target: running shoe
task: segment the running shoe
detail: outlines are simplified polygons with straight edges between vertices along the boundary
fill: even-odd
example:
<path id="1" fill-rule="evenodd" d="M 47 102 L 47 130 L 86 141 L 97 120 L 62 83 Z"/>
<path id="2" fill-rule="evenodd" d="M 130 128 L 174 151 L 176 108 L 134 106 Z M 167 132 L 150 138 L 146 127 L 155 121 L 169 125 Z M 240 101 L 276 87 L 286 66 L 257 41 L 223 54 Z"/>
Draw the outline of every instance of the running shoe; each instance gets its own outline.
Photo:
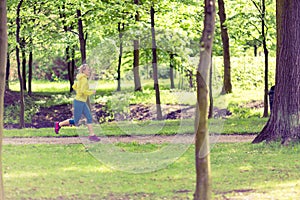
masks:
<path id="1" fill-rule="evenodd" d="M 95 135 L 91 136 L 90 136 L 87 138 L 91 141 L 95 142 L 99 142 L 100 140 L 100 138 L 99 138 Z"/>
<path id="2" fill-rule="evenodd" d="M 59 134 L 59 131 L 61 127 L 59 126 L 59 122 L 55 122 L 55 133 L 58 134 Z"/>

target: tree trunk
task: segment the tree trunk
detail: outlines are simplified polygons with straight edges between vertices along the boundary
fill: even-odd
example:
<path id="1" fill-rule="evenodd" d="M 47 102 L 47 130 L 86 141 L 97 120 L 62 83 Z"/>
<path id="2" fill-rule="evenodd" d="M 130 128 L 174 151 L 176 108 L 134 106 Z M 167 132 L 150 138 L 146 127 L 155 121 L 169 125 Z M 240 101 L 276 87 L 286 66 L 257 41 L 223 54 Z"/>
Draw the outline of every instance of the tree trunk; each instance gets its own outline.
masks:
<path id="1" fill-rule="evenodd" d="M 74 45 L 70 45 L 68 44 L 65 50 L 65 57 L 66 55 L 65 62 L 67 63 L 68 73 L 69 84 L 70 88 L 69 87 L 70 94 L 73 90 L 74 79 L 75 70 L 75 49 Z M 65 6 L 63 3 L 62 6 L 59 11 L 60 17 L 62 20 L 63 28 L 65 33 L 67 33 L 69 29 L 73 29 L 73 25 L 70 25 L 68 28 L 67 22 L 67 18 L 65 10 Z M 81 21 L 80 26 L 82 26 L 82 22 Z M 78 23 L 78 28 L 79 26 L 79 21 Z M 80 33 L 83 34 L 83 31 Z M 79 28 L 78 29 L 79 31 Z"/>
<path id="2" fill-rule="evenodd" d="M 23 83 L 23 79 L 21 71 L 20 54 L 20 50 L 18 46 L 20 46 L 20 11 L 23 1 L 24 0 L 20 0 L 17 7 L 16 22 L 17 27 L 16 30 L 16 40 L 17 44 L 16 49 L 16 56 L 18 72 L 18 76 L 20 84 L 20 113 L 19 126 L 20 128 L 24 128 L 25 126 L 25 107 L 24 94 Z"/>
<path id="3" fill-rule="evenodd" d="M 232 93 L 231 74 L 230 54 L 229 38 L 227 28 L 225 24 L 226 20 L 226 15 L 224 3 L 224 0 L 218 0 L 219 12 L 218 12 L 220 19 L 221 34 L 223 46 L 223 52 L 224 72 L 224 78 L 222 91 L 221 93 L 223 94 Z"/>
<path id="4" fill-rule="evenodd" d="M 123 32 L 121 31 L 124 31 L 124 23 L 122 23 L 122 29 L 121 26 L 121 22 L 118 23 L 119 40 L 120 47 L 119 48 L 119 60 L 118 60 L 117 79 L 118 82 L 117 91 L 121 91 L 121 66 L 122 62 L 123 46 L 123 40 L 122 42 Z"/>
<path id="5" fill-rule="evenodd" d="M 3 131 L 3 127 L 4 107 L 4 101 L 5 81 L 6 69 L 7 43 L 7 23 L 6 6 L 6 2 L 7 1 L 4 0 L 0 1 L 0 47 L 1 45 L 0 52 L 0 199 L 5 199 L 4 190 L 3 180 L 2 159 L 2 151 Z"/>
<path id="6" fill-rule="evenodd" d="M 30 97 L 32 93 L 32 80 L 33 64 L 33 48 L 34 50 L 33 44 L 33 40 L 32 35 L 30 35 L 29 44 L 29 49 L 30 49 L 29 53 L 28 70 L 28 93 Z M 34 15 L 37 15 L 36 6 L 37 5 L 33 5 Z M 33 24 L 35 24 L 35 18 L 33 18 L 32 21 Z"/>
<path id="7" fill-rule="evenodd" d="M 210 163 L 209 144 L 208 121 L 208 104 L 209 82 L 209 75 L 211 64 L 211 60 L 213 39 L 215 26 L 215 0 L 205 0 L 205 9 L 204 28 L 200 42 L 200 61 L 198 66 L 197 75 L 197 105 L 195 123 L 195 154 L 196 176 L 196 189 L 194 195 L 194 200 L 207 200 L 211 199 L 211 180 Z"/>
<path id="8" fill-rule="evenodd" d="M 170 88 L 173 89 L 175 88 L 174 79 L 174 63 L 173 65 L 174 61 L 174 54 L 172 53 L 170 53 L 170 73 L 169 71 L 170 77 Z"/>
<path id="9" fill-rule="evenodd" d="M 192 88 L 194 87 L 193 82 L 193 71 L 188 69 L 189 70 L 185 70 L 187 71 L 187 75 L 189 80 L 189 87 Z"/>
<path id="10" fill-rule="evenodd" d="M 139 70 L 139 50 L 140 46 L 138 38 L 133 41 L 134 45 L 134 56 L 133 69 L 134 77 L 135 91 L 142 91 L 141 83 L 140 79 Z M 140 19 L 139 14 L 140 13 L 136 12 L 135 19 L 135 20 L 137 23 Z M 139 4 L 139 0 L 134 0 L 134 4 L 138 5 Z"/>
<path id="11" fill-rule="evenodd" d="M 258 143 L 264 141 L 270 142 L 271 141 L 281 140 L 282 144 L 287 144 L 291 141 L 300 141 L 300 135 L 300 90 L 299 84 L 300 80 L 300 58 L 299 53 L 300 39 L 300 2 L 296 0 L 277 0 L 277 17 L 280 18 L 276 20 L 279 26 L 277 30 L 278 38 L 281 42 L 279 46 L 276 47 L 281 49 L 277 51 L 276 76 L 276 84 L 272 109 L 272 113 L 267 123 L 259 135 L 254 139 L 253 143 Z"/>
<path id="12" fill-rule="evenodd" d="M 257 57 L 257 54 L 258 48 L 256 44 L 254 44 L 254 57 Z"/>
<path id="13" fill-rule="evenodd" d="M 23 88 L 26 92 L 27 89 L 26 84 L 27 81 L 26 80 L 26 52 L 25 48 L 26 44 L 25 45 L 25 40 L 23 37 L 21 40 L 21 46 L 20 44 L 21 49 L 22 61 L 22 70 L 23 84 Z"/>
<path id="14" fill-rule="evenodd" d="M 68 77 L 69 81 L 70 89 L 69 88 L 70 94 L 73 90 L 73 88 L 72 87 L 74 83 L 74 77 L 75 71 L 74 73 L 75 68 L 74 64 L 73 66 L 74 59 L 73 55 L 74 47 L 67 46 L 65 52 L 66 50 L 66 60 L 68 71 Z"/>
<path id="15" fill-rule="evenodd" d="M 209 110 L 208 117 L 209 119 L 213 118 L 213 102 L 212 87 L 212 76 L 213 72 L 212 67 L 212 55 L 211 57 L 211 65 L 210 69 L 209 84 Z"/>
<path id="16" fill-rule="evenodd" d="M 264 93 L 264 110 L 263 117 L 268 117 L 268 52 L 266 40 L 265 22 L 265 15 L 266 9 L 265 4 L 265 0 L 262 0 L 262 28 L 263 46 L 265 58 L 265 78 L 264 84 L 265 82 Z"/>
<path id="17" fill-rule="evenodd" d="M 28 95 L 31 96 L 32 92 L 32 79 L 33 63 L 33 55 L 32 48 L 29 53 L 28 68 Z M 32 45 L 32 40 L 31 38 L 31 44 L 29 45 Z"/>
<path id="18" fill-rule="evenodd" d="M 78 25 L 78 32 L 80 47 L 81 56 L 82 64 L 85 64 L 86 62 L 86 37 L 84 35 L 83 26 L 81 10 L 78 9 L 77 11 Z"/>
<path id="19" fill-rule="evenodd" d="M 9 90 L 9 83 L 10 69 L 10 54 L 11 53 L 7 52 L 7 58 L 6 65 L 6 69 L 5 84 L 5 89 L 8 90 Z"/>
<path id="20" fill-rule="evenodd" d="M 156 106 L 157 116 L 157 120 L 161 120 L 163 119 L 162 114 L 160 97 L 160 93 L 158 79 L 157 59 L 157 51 L 155 35 L 155 21 L 154 17 L 155 11 L 152 5 L 150 10 L 151 20 L 151 24 L 152 42 L 152 63 L 153 71 L 154 87 L 156 94 Z"/>

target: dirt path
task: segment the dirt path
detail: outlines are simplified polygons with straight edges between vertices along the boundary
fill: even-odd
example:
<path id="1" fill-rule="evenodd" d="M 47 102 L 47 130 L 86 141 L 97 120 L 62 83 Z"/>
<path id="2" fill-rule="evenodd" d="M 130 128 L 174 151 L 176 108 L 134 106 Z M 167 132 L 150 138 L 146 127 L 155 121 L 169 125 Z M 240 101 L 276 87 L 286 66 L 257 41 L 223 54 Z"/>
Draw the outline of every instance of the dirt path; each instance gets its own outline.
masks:
<path id="1" fill-rule="evenodd" d="M 127 136 L 119 137 L 121 136 L 105 137 L 101 137 L 101 143 L 115 143 L 120 142 L 124 143 L 129 142 L 137 142 L 141 144 L 152 143 L 156 144 L 167 143 L 194 143 L 194 135 L 177 135 L 175 136 Z M 65 145 L 70 144 L 79 144 L 87 142 L 87 138 L 83 137 L 33 137 L 31 138 L 3 138 L 3 144 L 5 145 L 10 144 L 14 145 L 37 144 L 61 144 Z M 219 135 L 217 136 L 211 136 L 210 139 L 212 143 L 223 143 L 244 142 L 250 142 L 254 139 L 255 135 Z"/>

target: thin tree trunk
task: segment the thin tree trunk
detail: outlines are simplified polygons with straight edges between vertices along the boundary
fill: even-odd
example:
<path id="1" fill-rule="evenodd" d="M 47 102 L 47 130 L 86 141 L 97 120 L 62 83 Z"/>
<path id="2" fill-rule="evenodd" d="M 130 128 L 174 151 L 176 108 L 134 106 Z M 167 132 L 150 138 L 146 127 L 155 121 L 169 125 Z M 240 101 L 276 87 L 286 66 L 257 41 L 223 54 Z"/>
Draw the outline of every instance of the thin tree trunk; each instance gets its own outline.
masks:
<path id="1" fill-rule="evenodd" d="M 232 93 L 231 74 L 230 54 L 230 50 L 229 39 L 227 28 L 225 24 L 226 20 L 226 15 L 225 11 L 224 0 L 218 0 L 219 11 L 218 13 L 220 18 L 221 34 L 223 46 L 223 52 L 224 72 L 224 78 L 222 91 L 221 93 L 223 94 Z"/>
<path id="2" fill-rule="evenodd" d="M 23 84 L 23 88 L 26 92 L 27 88 L 26 83 L 27 82 L 26 79 L 26 52 L 25 48 L 26 44 L 25 45 L 25 40 L 26 39 L 22 38 L 20 47 L 21 47 L 22 63 L 22 72 Z"/>
<path id="3" fill-rule="evenodd" d="M 20 116 L 19 122 L 19 126 L 20 128 L 24 128 L 25 126 L 25 107 L 24 94 L 23 83 L 23 79 L 21 71 L 20 55 L 20 51 L 18 45 L 16 47 L 16 56 L 18 72 L 18 76 L 20 84 L 20 113 L 19 118 Z M 24 0 L 20 0 L 17 7 L 17 11 L 16 26 L 17 24 L 16 33 L 16 41 L 20 46 L 20 11 L 23 1 Z"/>
<path id="4" fill-rule="evenodd" d="M 268 51 L 266 41 L 265 21 L 265 15 L 266 9 L 265 4 L 265 0 L 262 0 L 262 28 L 263 46 L 265 58 L 265 78 L 264 96 L 264 108 L 263 117 L 268 117 Z"/>
<path id="5" fill-rule="evenodd" d="M 6 6 L 6 2 L 7 1 L 4 0 L 0 1 L 0 47 L 1 45 L 0 52 L 0 199 L 5 199 L 4 191 L 3 176 L 3 172 L 2 167 L 3 169 L 2 160 L 2 148 L 3 142 L 2 144 L 3 138 L 3 131 L 4 103 L 5 82 L 5 78 L 6 72 L 5 74 L 6 69 L 7 43 L 7 23 Z"/>
<path id="6" fill-rule="evenodd" d="M 188 75 L 189 79 L 189 87 L 192 88 L 194 87 L 193 82 L 193 71 L 191 70 L 187 70 Z"/>
<path id="7" fill-rule="evenodd" d="M 134 45 L 134 56 L 133 69 L 134 77 L 135 91 L 142 91 L 141 83 L 140 79 L 139 70 L 139 50 L 140 46 L 138 38 L 133 41 Z M 138 12 L 136 12 L 135 19 L 136 22 L 138 22 L 140 17 Z M 138 5 L 139 4 L 139 0 L 134 0 L 134 4 Z"/>
<path id="8" fill-rule="evenodd" d="M 69 46 L 67 46 L 65 51 L 66 55 L 66 60 L 68 71 L 68 77 L 69 81 L 70 89 L 69 88 L 70 94 L 73 90 L 73 88 L 72 87 L 74 83 L 74 68 L 72 64 L 72 53 L 73 49 Z"/>
<path id="9" fill-rule="evenodd" d="M 81 10 L 78 9 L 77 11 L 78 27 L 78 32 L 80 47 L 81 56 L 82 64 L 85 64 L 86 62 L 86 39 L 84 35 L 83 26 Z"/>
<path id="10" fill-rule="evenodd" d="M 156 94 L 156 106 L 157 116 L 157 120 L 162 120 L 162 112 L 161 108 L 160 93 L 158 79 L 157 59 L 157 54 L 156 50 L 157 50 L 156 44 L 155 33 L 155 22 L 154 17 L 155 11 L 152 5 L 151 7 L 150 13 L 151 17 L 151 24 L 152 42 L 152 63 L 153 71 L 154 87 Z"/>
<path id="11" fill-rule="evenodd" d="M 29 52 L 28 71 L 28 93 L 31 97 L 32 91 L 32 81 L 33 65 L 33 48 L 34 50 L 33 43 L 33 39 L 31 35 L 30 34 L 29 47 L 30 51 Z M 34 15 L 38 14 L 37 13 L 36 9 L 36 5 L 33 5 Z M 33 18 L 32 21 L 33 24 L 35 24 L 35 18 Z"/>
<path id="12" fill-rule="evenodd" d="M 11 53 L 7 52 L 7 58 L 6 65 L 6 69 L 5 84 L 5 89 L 8 90 L 9 90 L 9 83 L 10 69 L 10 54 Z"/>
<path id="13" fill-rule="evenodd" d="M 211 182 L 210 161 L 209 144 L 208 121 L 208 107 L 209 79 L 209 75 L 211 64 L 211 60 L 213 39 L 215 26 L 215 0 L 205 0 L 205 9 L 204 28 L 200 42 L 200 58 L 199 65 L 197 71 L 197 105 L 195 123 L 195 154 L 196 176 L 196 187 L 194 195 L 194 200 L 207 200 L 211 199 Z"/>
<path id="14" fill-rule="evenodd" d="M 173 62 L 174 58 L 174 54 L 172 53 L 170 53 L 170 88 L 173 89 L 175 88 L 174 79 L 174 64 L 173 66 L 174 60 Z"/>
<path id="15" fill-rule="evenodd" d="M 67 64 L 68 71 L 69 87 L 70 94 L 73 90 L 73 87 L 72 87 L 74 83 L 74 77 L 75 63 L 74 65 L 75 59 L 75 49 L 74 45 L 70 45 L 68 44 L 65 50 L 65 57 L 66 55 L 65 61 Z M 62 20 L 63 28 L 65 33 L 67 33 L 69 29 L 73 29 L 73 25 L 70 25 L 68 28 L 67 22 L 67 18 L 65 10 L 65 5 L 63 4 L 59 11 L 60 17 Z M 79 23 L 78 24 L 79 26 Z"/>
<path id="16" fill-rule="evenodd" d="M 209 106 L 209 112 L 208 117 L 209 119 L 213 117 L 213 102 L 212 87 L 212 76 L 213 72 L 212 65 L 213 64 L 212 61 L 212 55 L 211 58 L 211 65 L 210 69 L 209 84 L 209 103 L 210 101 Z"/>
<path id="17" fill-rule="evenodd" d="M 32 80 L 33 64 L 33 55 L 32 48 L 29 53 L 28 68 L 28 95 L 31 96 L 32 94 Z M 31 38 L 31 44 L 29 45 L 32 45 L 32 40 Z"/>
<path id="18" fill-rule="evenodd" d="M 123 43 L 122 39 L 123 35 L 122 31 L 124 30 L 124 23 L 122 23 L 122 29 L 121 26 L 121 22 L 118 23 L 119 40 L 120 47 L 119 48 L 119 57 L 118 64 L 117 75 L 118 73 L 117 80 L 118 82 L 117 91 L 121 91 L 121 67 L 122 61 L 123 47 Z"/>

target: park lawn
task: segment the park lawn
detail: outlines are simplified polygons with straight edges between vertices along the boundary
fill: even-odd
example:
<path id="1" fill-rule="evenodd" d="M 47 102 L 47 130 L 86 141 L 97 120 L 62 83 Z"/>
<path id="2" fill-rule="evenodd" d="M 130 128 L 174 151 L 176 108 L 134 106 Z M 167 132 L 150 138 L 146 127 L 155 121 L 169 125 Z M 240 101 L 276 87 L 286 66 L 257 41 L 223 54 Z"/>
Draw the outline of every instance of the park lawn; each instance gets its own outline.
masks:
<path id="1" fill-rule="evenodd" d="M 127 121 L 106 123 L 98 125 L 94 125 L 95 129 L 95 133 L 100 136 L 106 136 L 151 135 L 165 135 L 188 134 L 194 134 L 194 119 L 183 119 L 181 120 L 171 120 L 157 121 L 153 120 L 149 121 Z M 247 118 L 241 119 L 237 118 L 217 119 L 210 119 L 209 124 L 210 134 L 256 134 L 260 132 L 268 119 L 266 118 L 261 118 L 253 117 L 251 118 Z M 8 129 L 4 130 L 4 137 L 67 137 L 76 136 L 80 135 L 86 131 L 86 127 L 74 128 L 76 127 L 63 127 L 61 130 L 59 135 L 56 135 L 53 128 L 45 128 L 37 129 L 33 128 L 19 129 Z"/>
<path id="2" fill-rule="evenodd" d="M 102 160 L 97 160 L 93 152 L 88 151 L 85 145 L 3 145 L 3 169 L 6 198 L 14 200 L 23 199 L 192 199 L 195 183 L 194 154 L 194 145 L 189 146 L 182 156 L 162 168 L 152 171 L 142 173 L 136 168 L 137 173 L 113 169 Z M 283 147 L 278 144 L 258 144 L 254 145 L 249 143 L 218 143 L 211 146 L 211 162 L 213 195 L 215 199 L 224 199 L 224 197 L 234 197 L 238 199 L 295 199 L 300 196 L 300 176 L 299 172 L 300 166 L 299 154 L 300 148 L 299 144 L 287 147 Z M 139 159 L 147 154 L 163 151 L 165 147 L 179 144 L 148 144 L 142 145 L 134 143 L 118 143 L 113 145 L 123 151 L 121 152 L 135 153 Z M 99 143 L 103 146 L 108 145 Z"/>

